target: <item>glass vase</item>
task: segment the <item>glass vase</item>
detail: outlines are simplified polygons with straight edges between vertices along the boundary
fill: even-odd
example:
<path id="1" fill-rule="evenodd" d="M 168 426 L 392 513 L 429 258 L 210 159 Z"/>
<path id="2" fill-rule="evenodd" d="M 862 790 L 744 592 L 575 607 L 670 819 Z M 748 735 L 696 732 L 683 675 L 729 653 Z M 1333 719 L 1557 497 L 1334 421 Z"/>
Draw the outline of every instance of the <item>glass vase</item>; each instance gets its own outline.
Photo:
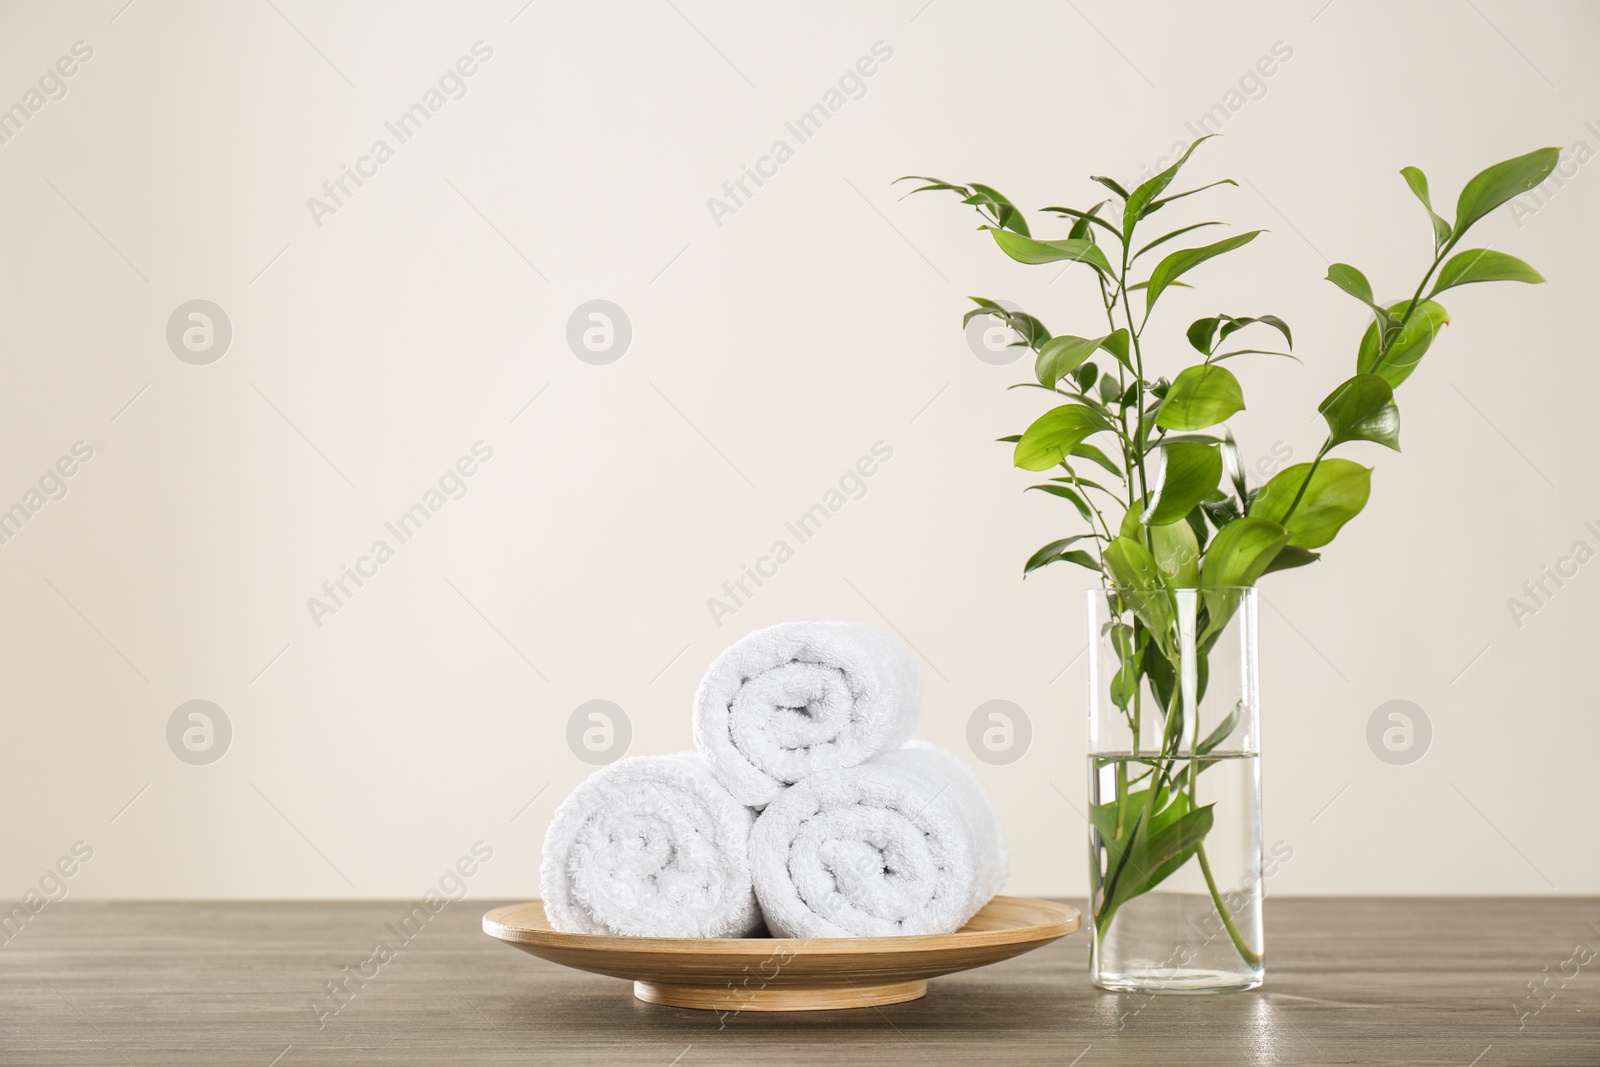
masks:
<path id="1" fill-rule="evenodd" d="M 1089 761 L 1091 981 L 1111 991 L 1200 993 L 1252 989 L 1263 983 L 1262 876 L 1256 592 L 1251 587 L 1208 589 L 1103 588 L 1089 593 L 1090 665 Z"/>

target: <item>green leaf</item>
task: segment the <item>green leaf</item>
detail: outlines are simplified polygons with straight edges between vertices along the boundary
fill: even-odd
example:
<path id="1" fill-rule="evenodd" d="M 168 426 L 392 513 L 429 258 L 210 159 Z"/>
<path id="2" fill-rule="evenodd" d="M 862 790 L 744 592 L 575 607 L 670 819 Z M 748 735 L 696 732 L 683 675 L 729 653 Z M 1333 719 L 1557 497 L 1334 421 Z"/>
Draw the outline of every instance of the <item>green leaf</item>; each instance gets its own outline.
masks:
<path id="1" fill-rule="evenodd" d="M 1238 186 L 1238 182 L 1230 178 L 1225 178 L 1194 189 L 1162 198 L 1151 203 L 1144 215 L 1148 216 L 1167 204 L 1221 185 Z"/>
<path id="2" fill-rule="evenodd" d="M 1160 589 L 1164 586 L 1159 570 L 1149 550 L 1137 540 L 1124 534 L 1112 540 L 1104 551 L 1104 559 L 1117 586 L 1132 590 Z"/>
<path id="3" fill-rule="evenodd" d="M 1284 337 L 1287 345 L 1292 348 L 1293 343 L 1289 325 L 1276 315 L 1264 315 L 1256 317 L 1234 317 L 1225 315 L 1220 317 L 1225 321 L 1218 336 L 1219 343 L 1246 326 L 1256 323 L 1272 326 Z"/>
<path id="4" fill-rule="evenodd" d="M 1210 362 L 1214 365 L 1227 359 L 1248 354 L 1262 354 L 1289 358 L 1298 362 L 1304 362 L 1290 352 L 1280 352 L 1271 350 L 1249 349 L 1241 349 L 1223 353 L 1210 357 Z"/>
<path id="5" fill-rule="evenodd" d="M 1152 636 L 1164 651 L 1171 649 L 1173 611 L 1166 578 L 1151 552 L 1138 540 L 1125 534 L 1112 540 L 1103 551 L 1102 556 L 1107 571 L 1111 576 L 1123 601 L 1148 628 Z"/>
<path id="6" fill-rule="evenodd" d="M 969 310 L 964 314 L 962 322 L 963 329 L 970 324 L 972 319 L 982 316 L 990 316 L 1003 319 L 1004 311 L 997 306 L 991 307 L 981 305 Z M 971 297 L 976 301 L 982 298 Z"/>
<path id="7" fill-rule="evenodd" d="M 1191 524 L 1184 521 L 1149 527 L 1151 554 L 1163 582 L 1169 589 L 1194 588 L 1199 585 L 1200 553 L 1199 540 Z"/>
<path id="8" fill-rule="evenodd" d="M 1493 165 L 1472 178 L 1463 189 L 1458 200 L 1456 221 L 1452 232 L 1453 238 L 1459 240 L 1474 223 L 1513 197 L 1540 185 L 1559 163 L 1559 149 L 1549 146 Z"/>
<path id="9" fill-rule="evenodd" d="M 1136 252 L 1130 260 L 1130 264 L 1147 252 L 1170 240 L 1199 228 L 1223 224 L 1216 221 L 1206 221 L 1185 226 L 1170 232 L 1148 243 Z"/>
<path id="10" fill-rule="evenodd" d="M 1314 549 L 1330 543 L 1344 525 L 1364 508 L 1370 494 L 1371 469 L 1349 460 L 1330 457 L 1319 463 L 1287 524 L 1289 531 L 1288 545 L 1301 549 Z M 1249 518 L 1245 522 L 1261 520 L 1275 525 L 1285 523 L 1284 516 L 1307 477 L 1312 464 L 1300 463 L 1282 470 L 1262 488 L 1251 505 Z"/>
<path id="11" fill-rule="evenodd" d="M 1182 275 L 1208 260 L 1236 249 L 1250 242 L 1263 231 L 1255 230 L 1233 236 L 1206 246 L 1179 250 L 1168 255 L 1157 265 L 1150 278 L 1146 295 L 1146 309 L 1151 308 L 1164 290 Z"/>
<path id="12" fill-rule="evenodd" d="M 1093 433 L 1112 429 L 1112 425 L 1096 411 L 1081 404 L 1066 404 L 1045 413 L 1032 423 L 1017 442 L 1014 453 L 1014 464 L 1019 468 L 1036 471 L 1045 470 L 1062 462 L 1070 454 L 1072 449 Z"/>
<path id="13" fill-rule="evenodd" d="M 1162 585 L 1169 589 L 1194 588 L 1199 584 L 1200 545 L 1198 536 L 1188 522 L 1177 522 L 1147 527 L 1136 510 L 1131 508 L 1125 512 L 1118 535 L 1140 545 L 1149 544 L 1149 552 Z"/>
<path id="14" fill-rule="evenodd" d="M 1091 176 L 1091 180 L 1095 181 L 1110 190 L 1123 200 L 1126 201 L 1129 195 L 1125 189 L 1118 183 L 1109 177 L 1101 176 Z"/>
<path id="15" fill-rule="evenodd" d="M 1201 586 L 1211 589 L 1252 585 L 1265 571 L 1279 551 L 1289 540 L 1291 534 L 1282 526 L 1268 519 L 1251 515 L 1234 521 L 1221 528 L 1211 542 L 1202 566 Z"/>
<path id="16" fill-rule="evenodd" d="M 1357 366 L 1358 372 L 1379 374 L 1392 388 L 1397 388 L 1413 372 L 1441 328 L 1450 322 L 1448 312 L 1433 300 L 1424 300 L 1399 331 L 1391 334 L 1394 338 L 1387 352 L 1380 358 L 1379 324 L 1375 322 L 1369 325 L 1360 342 Z M 1403 312 L 1407 302 L 1403 301 L 1389 307 L 1389 313 Z"/>
<path id="17" fill-rule="evenodd" d="M 1318 407 L 1329 427 L 1330 436 L 1325 450 L 1345 442 L 1359 440 L 1373 441 L 1398 451 L 1400 416 L 1394 400 L 1392 386 L 1377 374 L 1358 374 L 1337 387 Z"/>
<path id="18" fill-rule="evenodd" d="M 1024 568 L 1024 577 L 1036 570 L 1055 562 L 1071 562 L 1097 572 L 1100 570 L 1100 565 L 1090 554 L 1081 550 L 1068 550 L 1068 546 L 1075 542 L 1089 538 L 1095 535 L 1076 535 L 1046 544 L 1035 552 L 1027 561 Z"/>
<path id="19" fill-rule="evenodd" d="M 1105 338 L 1101 346 L 1130 371 L 1134 370 L 1129 354 L 1129 331 L 1125 328 L 1119 328 Z"/>
<path id="20" fill-rule="evenodd" d="M 1101 378 L 1098 387 L 1098 391 L 1102 402 L 1108 405 L 1117 402 L 1123 391 L 1116 379 L 1108 373 L 1104 373 Z"/>
<path id="21" fill-rule="evenodd" d="M 1441 269 L 1438 280 L 1429 297 L 1453 287 L 1478 282 L 1501 281 L 1517 281 L 1536 285 L 1545 281 L 1544 277 L 1527 263 L 1513 256 L 1487 249 L 1477 249 L 1458 252 Z"/>
<path id="22" fill-rule="evenodd" d="M 1087 211 L 1064 207 L 1054 206 L 1040 209 L 1045 212 L 1059 214 L 1074 218 L 1076 221 L 1069 236 L 1078 239 L 1087 239 L 1088 229 L 1092 224 L 1098 226 L 1115 236 L 1120 244 L 1123 235 L 1108 221 L 1099 217 L 1098 211 L 1107 201 L 1103 201 Z"/>
<path id="23" fill-rule="evenodd" d="M 1047 241 L 1037 240 L 994 227 L 983 227 L 989 230 L 1000 249 L 1016 261 L 1032 265 L 1064 261 L 1084 262 L 1109 277 L 1114 273 L 1100 248 L 1087 240 L 1070 239 Z"/>
<path id="24" fill-rule="evenodd" d="M 1089 553 L 1082 551 L 1069 551 L 1060 557 L 1060 561 L 1073 563 L 1097 574 L 1101 573 L 1102 569 L 1100 563 Z"/>
<path id="25" fill-rule="evenodd" d="M 945 190 L 957 192 L 964 197 L 969 196 L 971 191 L 967 187 L 952 183 L 946 182 L 940 179 L 924 176 L 907 175 L 896 179 L 891 185 L 910 180 L 915 180 L 930 183 L 912 190 L 901 197 L 903 199 L 919 192 L 934 190 Z"/>
<path id="26" fill-rule="evenodd" d="M 1189 861 L 1213 826 L 1212 805 L 1208 804 L 1164 821 L 1157 829 L 1153 821 L 1149 833 L 1136 835 L 1128 852 L 1126 864 L 1120 868 L 1120 876 L 1111 891 L 1114 896 L 1113 907 L 1119 907 L 1156 886 Z M 1178 797 L 1187 805 L 1187 794 L 1179 793 Z M 1168 806 L 1169 811 L 1179 803 L 1176 797 L 1173 804 Z"/>
<path id="27" fill-rule="evenodd" d="M 1197 506 L 1185 518 L 1186 523 L 1195 535 L 1197 548 L 1200 552 L 1204 551 L 1211 532 L 1206 522 L 1205 514 L 1201 506 Z M 1193 580 L 1189 585 L 1198 587 L 1198 570 L 1196 570 Z"/>
<path id="28" fill-rule="evenodd" d="M 1140 684 L 1140 673 L 1137 663 L 1123 663 L 1114 674 L 1109 686 L 1109 694 L 1115 704 L 1125 709 L 1136 695 Z"/>
<path id="29" fill-rule="evenodd" d="M 1105 803 L 1089 805 L 1089 818 L 1091 825 L 1109 845 L 1120 839 L 1117 830 L 1119 804 L 1130 802 L 1135 794 L 1129 794 L 1126 802 L 1114 800 Z"/>
<path id="30" fill-rule="evenodd" d="M 1029 235 L 1029 229 L 1022 214 L 1007 198 L 991 187 L 973 182 L 970 188 L 975 192 L 962 201 L 975 206 L 986 206 L 990 208 L 999 225 L 1020 234 L 1025 237 Z"/>
<path id="31" fill-rule="evenodd" d="M 1143 651 L 1138 667 L 1149 687 L 1159 709 L 1171 708 L 1173 682 L 1175 676 L 1172 663 L 1167 657 L 1167 645 L 1148 640 L 1143 647 Z"/>
<path id="32" fill-rule="evenodd" d="M 1440 247 L 1450 238 L 1452 231 L 1451 225 L 1436 213 L 1431 203 L 1426 176 L 1416 167 L 1406 166 L 1400 172 L 1412 191 L 1422 203 L 1428 212 L 1433 228 L 1436 248 Z"/>
<path id="33" fill-rule="evenodd" d="M 1036 360 L 1036 376 L 1039 382 L 1049 388 L 1055 388 L 1060 379 L 1075 370 L 1108 340 L 1105 336 L 1090 339 L 1059 334 L 1043 345 Z"/>
<path id="34" fill-rule="evenodd" d="M 1191 346 L 1203 355 L 1210 355 L 1214 346 L 1216 332 L 1222 320 L 1221 315 L 1195 320 L 1186 331 L 1186 336 Z"/>
<path id="35" fill-rule="evenodd" d="M 1051 334 L 1041 321 L 1025 312 L 1008 310 L 994 301 L 972 295 L 971 299 L 978 306 L 964 313 L 962 324 L 964 328 L 976 317 L 989 316 L 998 320 L 1018 335 L 1019 340 L 1011 344 L 1024 344 L 1036 350 L 1051 338 Z"/>
<path id="36" fill-rule="evenodd" d="M 1282 570 L 1291 569 L 1311 564 L 1317 561 L 1321 558 L 1320 554 L 1292 545 L 1286 545 L 1279 553 L 1268 567 L 1265 573 L 1272 573 Z"/>
<path id="37" fill-rule="evenodd" d="M 1236 499 L 1219 494 L 1218 497 L 1202 502 L 1199 509 L 1209 518 L 1214 527 L 1219 530 L 1241 517 L 1240 502 Z"/>
<path id="38" fill-rule="evenodd" d="M 1141 521 L 1152 527 L 1179 522 L 1203 499 L 1216 489 L 1221 478 L 1223 465 L 1222 457 L 1216 445 L 1181 441 L 1164 443 L 1160 449 L 1162 458 L 1149 505 L 1140 517 Z"/>
<path id="39" fill-rule="evenodd" d="M 1232 334 L 1252 324 L 1260 323 L 1272 326 L 1284 336 L 1287 344 L 1292 347 L 1292 336 L 1288 324 L 1278 316 L 1268 315 L 1256 317 L 1236 317 L 1225 314 L 1197 320 L 1185 332 L 1192 347 L 1209 357 L 1221 341 L 1225 340 Z M 1258 350 L 1241 350 L 1227 355 L 1236 355 Z M 1266 354 L 1289 354 L 1272 352 Z"/>
<path id="40" fill-rule="evenodd" d="M 1207 737 L 1198 743 L 1195 749 L 1195 755 L 1204 755 L 1212 751 L 1230 736 L 1237 724 L 1242 708 L 1242 702 L 1236 702 L 1233 708 L 1230 712 Z"/>
<path id="41" fill-rule="evenodd" d="M 1131 195 L 1125 196 L 1122 230 L 1124 234 L 1132 234 L 1136 223 L 1155 208 L 1151 205 L 1167 187 L 1198 146 L 1216 134 L 1210 134 L 1199 138 L 1192 142 L 1176 163 L 1139 185 Z"/>
<path id="42" fill-rule="evenodd" d="M 1201 364 L 1189 367 L 1180 372 L 1165 395 L 1156 425 L 1164 429 L 1183 431 L 1202 429 L 1222 422 L 1245 407 L 1241 386 L 1231 371 L 1216 365 Z"/>
<path id="43" fill-rule="evenodd" d="M 1175 796 L 1164 786 L 1152 795 L 1149 788 L 1132 791 L 1122 797 L 1089 807 L 1089 821 L 1107 849 L 1109 864 L 1108 876 L 1104 886 L 1105 897 L 1098 902 L 1097 921 L 1103 927 L 1119 904 L 1138 894 L 1129 892 L 1138 875 L 1130 869 L 1130 851 L 1135 842 L 1152 831 L 1146 820 L 1168 826 L 1188 811 L 1188 795 L 1181 792 Z M 1114 765 L 1112 760 L 1096 760 L 1096 772 L 1103 773 Z M 1127 673 L 1127 665 L 1119 674 Z"/>
<path id="44" fill-rule="evenodd" d="M 1242 459 L 1235 439 L 1230 429 L 1225 428 L 1223 446 L 1224 470 L 1232 483 L 1240 501 L 1248 499 L 1248 488 Z"/>
<path id="45" fill-rule="evenodd" d="M 1327 278 L 1341 289 L 1369 307 L 1380 312 L 1384 311 L 1375 302 L 1372 289 L 1368 280 L 1360 270 L 1350 265 L 1342 263 L 1335 263 L 1330 265 Z"/>
<path id="46" fill-rule="evenodd" d="M 1091 480 L 1077 475 L 1071 468 L 1069 464 L 1063 463 L 1063 468 L 1069 470 L 1069 475 L 1062 477 L 1051 477 L 1050 482 L 1071 485 L 1077 488 L 1094 488 L 1114 497 L 1117 495 L 1102 485 Z"/>
<path id="47" fill-rule="evenodd" d="M 1118 467 L 1096 446 L 1081 442 L 1070 450 L 1070 456 L 1084 458 L 1095 463 L 1119 479 L 1125 480 L 1122 470 Z"/>
<path id="48" fill-rule="evenodd" d="M 1040 484 L 1027 487 L 1027 490 L 1038 490 L 1071 501 L 1085 521 L 1092 524 L 1094 520 L 1094 512 L 1080 493 L 1075 489 L 1063 484 Z"/>

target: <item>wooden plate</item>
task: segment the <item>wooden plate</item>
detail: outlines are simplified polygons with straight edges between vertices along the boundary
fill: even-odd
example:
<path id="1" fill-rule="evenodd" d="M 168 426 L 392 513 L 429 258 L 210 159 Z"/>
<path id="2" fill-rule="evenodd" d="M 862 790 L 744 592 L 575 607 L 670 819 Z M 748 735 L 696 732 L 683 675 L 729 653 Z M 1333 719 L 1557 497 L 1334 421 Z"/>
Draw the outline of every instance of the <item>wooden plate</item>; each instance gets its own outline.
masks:
<path id="1" fill-rule="evenodd" d="M 495 908 L 482 918 L 485 933 L 533 955 L 580 970 L 632 980 L 637 999 L 671 1006 L 726 1011 L 789 1011 L 865 1007 L 913 1000 L 925 996 L 928 978 L 996 963 L 1055 941 L 1079 928 L 1080 915 L 1073 907 L 1038 899 L 996 896 L 956 934 L 893 937 L 790 939 L 697 939 L 632 937 L 563 933 L 551 930 L 540 901 Z"/>

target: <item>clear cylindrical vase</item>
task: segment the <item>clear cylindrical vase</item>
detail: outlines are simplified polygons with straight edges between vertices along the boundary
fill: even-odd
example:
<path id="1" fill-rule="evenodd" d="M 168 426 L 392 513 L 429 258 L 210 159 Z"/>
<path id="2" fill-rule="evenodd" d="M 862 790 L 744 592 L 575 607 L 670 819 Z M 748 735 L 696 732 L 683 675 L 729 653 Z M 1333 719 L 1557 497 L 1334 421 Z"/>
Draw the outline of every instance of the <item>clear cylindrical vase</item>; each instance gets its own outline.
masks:
<path id="1" fill-rule="evenodd" d="M 1194 589 L 1106 588 L 1089 593 L 1090 677 L 1089 747 L 1091 976 L 1095 986 L 1114 991 L 1199 993 L 1252 989 L 1263 983 L 1262 872 L 1257 645 L 1258 606 L 1253 587 Z"/>

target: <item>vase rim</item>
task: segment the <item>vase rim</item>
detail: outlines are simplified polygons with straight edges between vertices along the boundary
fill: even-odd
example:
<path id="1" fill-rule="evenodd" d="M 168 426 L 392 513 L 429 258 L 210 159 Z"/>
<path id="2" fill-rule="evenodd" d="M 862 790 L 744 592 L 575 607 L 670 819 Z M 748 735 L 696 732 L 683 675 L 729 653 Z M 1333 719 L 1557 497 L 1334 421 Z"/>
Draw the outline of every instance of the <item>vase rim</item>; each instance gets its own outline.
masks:
<path id="1" fill-rule="evenodd" d="M 1091 597 L 1102 596 L 1109 592 L 1207 592 L 1254 591 L 1257 587 L 1253 585 L 1189 586 L 1179 586 L 1173 587 L 1152 585 L 1148 586 L 1112 585 L 1087 590 L 1086 594 Z"/>

